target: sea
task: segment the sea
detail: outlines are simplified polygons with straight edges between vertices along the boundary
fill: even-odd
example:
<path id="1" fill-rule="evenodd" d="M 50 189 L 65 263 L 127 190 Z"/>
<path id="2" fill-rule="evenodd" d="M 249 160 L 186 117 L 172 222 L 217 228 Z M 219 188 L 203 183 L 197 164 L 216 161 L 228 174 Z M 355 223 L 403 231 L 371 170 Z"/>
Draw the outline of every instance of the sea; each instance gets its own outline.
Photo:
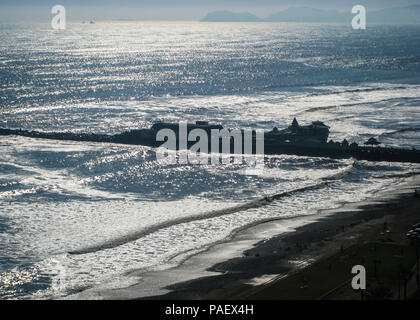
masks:
<path id="1" fill-rule="evenodd" d="M 388 147 L 420 148 L 420 25 L 368 25 L 366 30 L 353 30 L 350 24 L 157 22 L 123 22 L 67 23 L 67 30 L 52 30 L 50 23 L 0 23 L 0 128 L 61 132 L 114 134 L 133 129 L 147 128 L 157 121 L 208 121 L 229 128 L 284 129 L 296 118 L 302 125 L 319 119 L 330 127 L 330 139 L 361 144 L 372 136 Z M 95 287 L 122 288 L 137 282 L 131 271 L 169 270 L 186 258 L 228 239 L 234 232 L 271 220 L 285 221 L 297 217 L 313 217 L 325 209 L 338 208 L 347 203 L 356 203 L 392 189 L 420 172 L 420 164 L 375 162 L 283 155 L 266 156 L 263 170 L 249 171 L 245 163 L 213 164 L 167 164 L 156 161 L 156 150 L 149 147 L 102 143 L 47 140 L 16 136 L 2 136 L 0 140 L 0 299 L 48 299 L 65 298 Z M 274 195 L 276 200 L 256 206 L 246 205 Z"/>

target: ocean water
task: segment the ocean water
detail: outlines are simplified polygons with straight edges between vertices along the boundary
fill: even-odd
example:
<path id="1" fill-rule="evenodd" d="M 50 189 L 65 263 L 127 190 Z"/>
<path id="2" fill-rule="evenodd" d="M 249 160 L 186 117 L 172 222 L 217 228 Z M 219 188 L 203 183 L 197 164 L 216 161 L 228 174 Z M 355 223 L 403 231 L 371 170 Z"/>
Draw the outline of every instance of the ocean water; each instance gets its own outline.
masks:
<path id="1" fill-rule="evenodd" d="M 95 24 L 68 23 L 66 31 L 53 31 L 48 24 L 0 24 L 0 127 L 47 131 L 93 132 L 110 134 L 151 125 L 156 120 L 209 120 L 233 129 L 247 127 L 266 129 L 287 127 L 295 115 L 302 124 L 321 119 L 331 127 L 331 138 L 338 141 L 345 139 L 361 143 L 373 135 L 385 145 L 420 148 L 420 26 L 369 26 L 365 31 L 354 31 L 350 26 L 337 24 L 152 22 L 99 22 Z M 420 171 L 418 164 L 387 163 L 290 156 L 266 156 L 264 171 L 250 175 L 242 164 L 216 165 L 164 164 L 156 163 L 154 150 L 148 147 L 35 139 L 7 136 L 0 139 L 0 299 L 54 298 L 63 297 L 97 286 L 124 287 L 138 280 L 130 277 L 130 271 L 163 269 L 175 266 L 178 257 L 202 250 L 230 236 L 234 231 L 263 221 L 315 215 L 322 209 L 340 207 L 343 203 L 359 201 L 389 189 Z M 277 200 L 269 203 L 257 202 L 268 195 L 278 195 Z"/>

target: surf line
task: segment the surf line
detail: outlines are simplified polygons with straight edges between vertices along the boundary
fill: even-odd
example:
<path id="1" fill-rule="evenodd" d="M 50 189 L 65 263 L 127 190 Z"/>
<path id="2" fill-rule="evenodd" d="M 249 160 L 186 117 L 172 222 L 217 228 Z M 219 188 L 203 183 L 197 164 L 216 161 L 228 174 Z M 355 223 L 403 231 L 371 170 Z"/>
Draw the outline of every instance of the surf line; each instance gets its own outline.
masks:
<path id="1" fill-rule="evenodd" d="M 302 192 L 320 189 L 334 182 L 330 180 L 331 181 L 322 181 L 318 183 L 287 191 L 281 193 L 263 197 L 241 205 L 223 209 L 211 211 L 209 213 L 198 216 L 187 216 L 153 225 L 148 228 L 140 230 L 137 232 L 96 245 L 84 248 L 69 251 L 68 254 L 73 255 L 78 255 L 91 253 L 107 249 L 111 249 L 137 240 L 160 230 L 179 224 L 219 217 L 221 216 L 233 214 L 238 212 L 261 207 L 271 205 L 273 201 L 282 199 L 282 198 L 291 196 L 297 193 Z"/>

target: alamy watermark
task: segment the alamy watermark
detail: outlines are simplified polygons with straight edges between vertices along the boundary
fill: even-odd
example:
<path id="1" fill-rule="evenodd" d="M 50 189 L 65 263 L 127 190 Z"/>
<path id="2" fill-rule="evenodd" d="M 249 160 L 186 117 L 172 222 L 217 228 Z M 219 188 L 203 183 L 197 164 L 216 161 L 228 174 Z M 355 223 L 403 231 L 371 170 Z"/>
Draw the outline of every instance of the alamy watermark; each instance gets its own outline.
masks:
<path id="1" fill-rule="evenodd" d="M 353 17 L 351 24 L 353 29 L 356 30 L 362 29 L 362 30 L 366 29 L 366 8 L 362 5 L 355 5 L 354 7 L 353 5 L 352 12 L 353 14 L 357 14 Z"/>
<path id="2" fill-rule="evenodd" d="M 54 5 L 51 10 L 51 14 L 55 14 L 54 15 L 51 21 L 51 27 L 55 30 L 62 30 L 66 29 L 66 10 L 64 6 L 60 5 Z"/>
<path id="3" fill-rule="evenodd" d="M 188 125 L 186 121 L 180 121 L 178 127 L 178 133 L 169 128 L 163 128 L 157 131 L 156 136 L 156 141 L 162 143 L 156 152 L 157 161 L 163 164 L 184 164 L 188 163 L 193 164 L 226 164 L 233 163 L 238 164 L 245 163 L 248 168 L 262 169 L 264 166 L 264 130 L 260 129 L 255 130 L 247 129 L 240 130 L 238 129 L 231 130 L 227 129 L 215 129 L 205 130 L 201 128 L 193 128 L 189 130 Z M 174 152 L 178 150 L 178 153 Z"/>
<path id="4" fill-rule="evenodd" d="M 352 267 L 351 273 L 356 275 L 352 278 L 351 284 L 353 289 L 356 290 L 366 290 L 366 270 L 364 266 L 360 265 L 356 265 Z"/>

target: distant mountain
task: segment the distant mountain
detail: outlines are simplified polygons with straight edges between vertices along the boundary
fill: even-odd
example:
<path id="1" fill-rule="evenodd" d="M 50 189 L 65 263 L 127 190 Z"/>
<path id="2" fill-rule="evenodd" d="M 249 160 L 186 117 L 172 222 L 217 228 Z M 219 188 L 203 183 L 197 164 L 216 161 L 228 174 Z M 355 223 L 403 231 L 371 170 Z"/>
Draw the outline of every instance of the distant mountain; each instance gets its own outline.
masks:
<path id="1" fill-rule="evenodd" d="M 248 12 L 236 13 L 229 11 L 213 11 L 200 21 L 229 22 L 256 22 L 260 21 L 279 22 L 339 22 L 350 23 L 355 15 L 351 13 L 350 9 L 346 12 L 341 12 L 333 10 L 325 10 L 306 7 L 294 7 L 269 15 L 266 19 L 262 19 Z M 370 12 L 367 6 L 366 11 L 367 23 L 401 23 L 405 24 L 420 23 L 420 4 L 404 7 L 399 7 L 379 10 Z"/>
<path id="2" fill-rule="evenodd" d="M 351 12 L 346 13 L 342 13 L 337 11 L 331 10 L 324 10 L 307 7 L 293 7 L 274 14 L 269 15 L 266 21 L 291 22 L 342 22 L 351 21 L 352 17 Z"/>
<path id="3" fill-rule="evenodd" d="M 256 22 L 263 21 L 263 19 L 259 18 L 256 16 L 250 13 L 246 12 L 236 13 L 229 11 L 215 11 L 210 13 L 209 13 L 200 21 L 222 22 Z"/>
<path id="4" fill-rule="evenodd" d="M 420 23 L 420 3 L 419 5 L 415 5 L 404 7 L 398 7 L 394 8 L 384 9 L 378 11 L 370 12 L 372 13 L 367 12 L 367 22 L 375 22 L 398 23 Z"/>

